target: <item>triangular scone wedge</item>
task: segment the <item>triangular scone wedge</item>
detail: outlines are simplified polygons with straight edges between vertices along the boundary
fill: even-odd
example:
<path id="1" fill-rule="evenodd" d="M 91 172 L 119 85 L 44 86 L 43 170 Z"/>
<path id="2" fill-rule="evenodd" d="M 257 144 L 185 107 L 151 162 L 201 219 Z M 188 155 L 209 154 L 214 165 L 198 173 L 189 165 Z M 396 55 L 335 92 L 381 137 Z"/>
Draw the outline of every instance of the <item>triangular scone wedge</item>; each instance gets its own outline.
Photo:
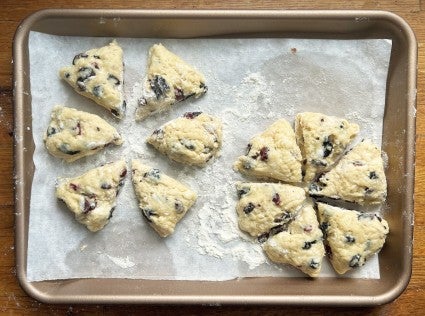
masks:
<path id="1" fill-rule="evenodd" d="M 262 241 L 267 238 L 270 234 L 272 235 L 284 229 L 284 225 L 294 218 L 302 206 L 306 198 L 305 191 L 301 188 L 287 184 L 273 183 L 251 183 L 237 182 L 236 186 L 239 199 L 236 206 L 239 228 Z"/>
<path id="2" fill-rule="evenodd" d="M 161 112 L 168 109 L 174 104 L 190 97 L 198 98 L 207 92 L 207 88 L 205 84 L 205 79 L 203 75 L 176 55 L 172 53 L 161 44 L 155 44 L 149 50 L 147 75 L 144 79 L 142 94 L 136 113 L 136 120 L 141 120 L 150 115 Z"/>
<path id="3" fill-rule="evenodd" d="M 304 181 L 309 182 L 313 180 L 317 174 L 329 169 L 340 157 L 346 149 L 350 142 L 355 138 L 359 131 L 359 126 L 344 119 L 332 116 L 329 116 L 319 113 L 306 112 L 297 114 L 295 124 L 295 131 L 298 144 L 302 152 L 304 168 Z"/>
<path id="4" fill-rule="evenodd" d="M 100 167 L 91 170 L 78 177 L 73 178 L 59 179 L 59 183 L 56 189 L 56 194 L 57 198 L 65 202 L 70 211 L 74 212 L 76 220 L 86 226 L 89 230 L 94 232 L 102 229 L 109 221 L 115 208 L 117 196 L 124 182 L 127 171 L 125 160 L 121 160 L 116 162 L 106 164 Z"/>
<path id="5" fill-rule="evenodd" d="M 263 248 L 269 258 L 274 262 L 292 265 L 312 277 L 317 277 L 320 273 L 322 261 L 325 253 L 323 242 L 323 235 L 316 216 L 316 213 L 311 204 L 306 204 L 300 211 L 293 221 L 288 224 L 287 229 L 272 236 L 263 244 Z"/>
<path id="6" fill-rule="evenodd" d="M 175 161 L 186 164 L 202 166 L 206 164 L 210 159 L 219 155 L 222 143 L 222 123 L 218 118 L 199 112 L 187 112 L 182 116 L 167 123 L 160 128 L 154 131 L 152 135 L 146 141 L 160 152 Z"/>
<path id="7" fill-rule="evenodd" d="M 377 214 L 369 213 L 362 213 L 357 211 L 344 209 L 332 206 L 322 203 L 318 203 L 318 214 L 321 227 L 325 236 L 328 256 L 336 272 L 342 274 L 354 268 L 363 266 L 369 258 L 380 251 L 384 244 L 386 237 L 389 232 L 389 228 L 388 223 Z"/>
<path id="8" fill-rule="evenodd" d="M 247 147 L 247 151 L 245 156 L 240 156 L 234 165 L 234 168 L 242 173 L 260 178 L 270 179 L 274 179 L 292 183 L 301 182 L 302 178 L 301 171 L 301 164 L 302 158 L 300 150 L 296 143 L 295 134 L 290 124 L 284 119 L 280 119 L 267 128 L 265 131 L 253 137 Z"/>
<path id="9" fill-rule="evenodd" d="M 68 66 L 60 69 L 60 77 L 70 84 L 76 92 L 92 100 L 110 111 L 116 117 L 122 119 L 125 113 L 126 103 L 123 96 L 123 52 L 120 46 L 114 41 L 107 46 L 93 49 L 76 55 L 72 62 L 72 66 Z"/>
<path id="10" fill-rule="evenodd" d="M 56 157 L 61 158 L 68 162 L 72 162 L 83 157 L 92 155 L 100 151 L 108 145 L 121 145 L 123 141 L 116 129 L 98 116 L 93 114 L 62 106 L 55 106 L 51 114 L 51 120 L 44 136 L 44 142 L 49 153 Z"/>
<path id="11" fill-rule="evenodd" d="M 136 160 L 132 160 L 132 178 L 135 192 L 143 215 L 156 232 L 162 237 L 166 237 L 173 233 L 176 225 L 184 216 L 189 209 L 195 202 L 197 198 L 197 194 L 188 187 L 174 179 L 162 173 L 159 169 L 149 167 Z"/>
<path id="12" fill-rule="evenodd" d="M 380 149 L 373 144 L 370 140 L 363 140 L 344 156 L 331 171 L 322 175 L 317 182 L 310 184 L 310 194 L 314 196 L 323 196 L 335 199 L 341 199 L 346 201 L 353 202 L 363 205 L 368 204 L 379 204 L 385 201 L 387 193 L 387 184 L 384 169 L 384 165 Z"/>

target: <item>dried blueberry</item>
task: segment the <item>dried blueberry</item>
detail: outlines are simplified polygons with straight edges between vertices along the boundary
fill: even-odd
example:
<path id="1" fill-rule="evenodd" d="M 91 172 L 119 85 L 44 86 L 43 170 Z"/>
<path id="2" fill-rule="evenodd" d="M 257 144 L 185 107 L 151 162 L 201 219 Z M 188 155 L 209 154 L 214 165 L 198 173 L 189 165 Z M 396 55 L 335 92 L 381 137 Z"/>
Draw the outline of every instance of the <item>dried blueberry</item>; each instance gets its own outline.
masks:
<path id="1" fill-rule="evenodd" d="M 77 80 L 78 81 L 84 81 L 90 77 L 95 76 L 95 74 L 94 70 L 90 67 L 82 67 L 78 70 L 78 74 L 79 76 Z"/>
<path id="2" fill-rule="evenodd" d="M 79 53 L 81 54 L 78 54 L 74 56 L 72 64 L 75 65 L 76 61 L 81 58 L 87 58 L 88 56 L 88 55 L 84 53 Z"/>
<path id="3" fill-rule="evenodd" d="M 158 139 L 162 139 L 164 136 L 164 131 L 161 129 L 156 129 L 155 131 L 154 129 L 153 135 L 156 135 L 157 140 Z"/>
<path id="4" fill-rule="evenodd" d="M 313 269 L 317 269 L 319 267 L 320 263 L 320 262 L 315 259 L 312 259 L 310 262 L 309 267 Z"/>
<path id="5" fill-rule="evenodd" d="M 322 189 L 323 188 L 316 183 L 311 183 L 309 187 L 309 190 L 313 192 L 312 193 L 316 192 L 320 192 Z"/>
<path id="6" fill-rule="evenodd" d="M 155 94 L 156 98 L 158 99 L 165 95 L 166 93 L 170 88 L 166 81 L 163 77 L 156 75 L 153 79 L 149 80 L 151 89 L 152 89 Z"/>
<path id="7" fill-rule="evenodd" d="M 355 243 L 356 240 L 354 239 L 356 238 L 350 235 L 346 235 L 345 238 L 345 242 L 350 243 Z"/>
<path id="8" fill-rule="evenodd" d="M 365 190 L 365 194 L 368 195 L 372 194 L 374 191 L 373 189 L 367 187 L 363 190 Z"/>
<path id="9" fill-rule="evenodd" d="M 67 155 L 75 155 L 79 153 L 81 152 L 79 151 L 74 151 L 69 149 L 69 144 L 65 143 L 63 143 L 59 146 L 58 150 Z"/>
<path id="10" fill-rule="evenodd" d="M 111 109 L 110 112 L 116 117 L 120 117 L 120 113 L 115 109 Z"/>
<path id="11" fill-rule="evenodd" d="M 65 78 L 67 78 L 67 80 L 70 76 L 70 73 L 66 72 L 68 73 L 65 73 Z"/>
<path id="12" fill-rule="evenodd" d="M 115 210 L 115 207 L 111 208 L 108 218 L 108 220 L 112 218 L 114 210 Z"/>
<path id="13" fill-rule="evenodd" d="M 201 114 L 203 113 L 201 112 L 197 111 L 199 112 L 187 112 L 182 116 L 188 119 L 192 119 L 200 115 Z"/>
<path id="14" fill-rule="evenodd" d="M 269 236 L 273 236 L 277 234 L 286 230 L 287 230 L 287 227 L 284 225 L 277 225 L 279 226 L 275 226 L 271 228 L 269 232 Z"/>
<path id="15" fill-rule="evenodd" d="M 323 154 L 323 158 L 325 158 L 329 156 L 332 153 L 333 147 L 332 137 L 330 136 L 327 137 L 326 136 L 322 144 L 322 145 L 324 149 Z"/>
<path id="16" fill-rule="evenodd" d="M 195 151 L 195 146 L 192 141 L 191 141 L 187 139 L 183 139 L 179 141 L 181 142 L 180 143 L 186 148 L 193 151 L 194 149 Z"/>
<path id="17" fill-rule="evenodd" d="M 102 183 L 101 186 L 101 188 L 107 190 L 112 188 L 111 184 L 106 183 Z"/>
<path id="18" fill-rule="evenodd" d="M 265 232 L 267 233 L 264 233 L 258 236 L 257 238 L 258 242 L 263 243 L 269 238 L 269 233 Z"/>
<path id="19" fill-rule="evenodd" d="M 278 206 L 281 202 L 280 197 L 278 193 L 275 193 L 272 199 L 272 200 L 274 203 L 274 204 Z"/>
<path id="20" fill-rule="evenodd" d="M 103 92 L 103 87 L 99 85 L 98 85 L 94 87 L 92 91 L 95 96 L 100 98 L 101 96 L 102 98 Z"/>
<path id="21" fill-rule="evenodd" d="M 111 74 L 109 74 L 107 79 L 109 83 L 110 82 L 112 84 L 117 86 L 120 85 L 121 82 L 120 81 L 117 77 Z"/>
<path id="22" fill-rule="evenodd" d="M 148 222 L 152 222 L 151 217 L 153 216 L 157 216 L 157 215 L 152 209 L 146 208 L 141 209 L 142 211 L 142 215 L 146 218 Z"/>
<path id="23" fill-rule="evenodd" d="M 160 177 L 160 170 L 155 168 L 152 169 L 148 172 L 144 173 L 143 177 L 150 177 L 155 179 L 159 179 Z"/>
<path id="24" fill-rule="evenodd" d="M 291 213 L 287 212 L 283 212 L 285 213 L 281 214 L 274 219 L 274 222 L 277 223 L 284 222 L 288 222 L 292 217 Z"/>
<path id="25" fill-rule="evenodd" d="M 47 137 L 51 137 L 49 136 L 53 135 L 57 133 L 57 130 L 53 127 L 49 126 L 47 130 Z"/>
<path id="26" fill-rule="evenodd" d="M 184 212 L 184 208 L 183 203 L 179 200 L 175 200 L 174 207 L 176 211 L 176 212 L 180 214 L 180 213 Z"/>
<path id="27" fill-rule="evenodd" d="M 147 100 L 145 98 L 142 98 L 138 99 L 138 105 L 141 106 L 146 106 L 147 104 Z"/>
<path id="28" fill-rule="evenodd" d="M 312 245 L 317 243 L 317 240 L 312 240 L 314 241 L 306 241 L 303 246 L 302 249 L 306 250 L 310 249 Z"/>
<path id="29" fill-rule="evenodd" d="M 243 210 L 245 214 L 249 214 L 250 213 L 254 210 L 255 206 L 253 203 L 249 202 L 244 208 Z"/>
<path id="30" fill-rule="evenodd" d="M 201 81 L 199 88 L 203 89 L 204 90 L 203 93 L 206 93 L 208 91 L 208 87 L 202 82 Z"/>
<path id="31" fill-rule="evenodd" d="M 101 59 L 100 56 L 96 55 L 93 55 L 93 58 L 97 59 Z"/>
<path id="32" fill-rule="evenodd" d="M 324 246 L 326 255 L 332 260 L 332 257 L 333 255 L 331 247 L 329 245 L 325 244 Z"/>
<path id="33" fill-rule="evenodd" d="M 354 161 L 353 164 L 355 166 L 362 166 L 365 164 L 361 161 Z"/>
<path id="34" fill-rule="evenodd" d="M 324 161 L 319 159 L 312 159 L 311 162 L 313 165 L 320 167 L 326 167 L 327 165 L 328 164 Z"/>
<path id="35" fill-rule="evenodd" d="M 353 268 L 361 266 L 360 265 L 360 261 L 361 257 L 360 254 L 356 254 L 356 255 L 352 257 L 349 263 L 349 267 Z"/>
<path id="36" fill-rule="evenodd" d="M 243 195 L 247 194 L 250 190 L 250 188 L 246 187 L 244 187 L 242 188 L 237 191 L 238 198 L 240 199 Z"/>
<path id="37" fill-rule="evenodd" d="M 372 179 L 378 179 L 378 177 L 376 173 L 376 172 L 373 171 L 369 173 L 369 178 Z"/>
<path id="38" fill-rule="evenodd" d="M 247 146 L 246 151 L 246 155 L 248 155 L 252 147 L 252 144 L 249 143 Z"/>

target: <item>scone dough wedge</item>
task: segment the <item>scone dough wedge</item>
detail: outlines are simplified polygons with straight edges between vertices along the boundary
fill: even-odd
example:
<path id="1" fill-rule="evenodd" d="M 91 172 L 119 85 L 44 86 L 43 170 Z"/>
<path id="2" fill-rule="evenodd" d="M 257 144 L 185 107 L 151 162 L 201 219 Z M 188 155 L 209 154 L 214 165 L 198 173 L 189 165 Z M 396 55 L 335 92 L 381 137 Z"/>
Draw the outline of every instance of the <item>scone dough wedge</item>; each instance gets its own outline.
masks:
<path id="1" fill-rule="evenodd" d="M 135 192 L 143 215 L 156 232 L 162 237 L 166 237 L 173 233 L 176 225 L 184 216 L 197 199 L 197 194 L 192 190 L 178 181 L 164 174 L 158 169 L 147 166 L 136 160 L 132 160 L 132 178 Z"/>
<path id="2" fill-rule="evenodd" d="M 148 71 L 143 83 L 142 97 L 140 98 L 138 107 L 136 111 L 136 120 L 142 120 L 148 116 L 168 109 L 175 103 L 185 100 L 190 97 L 198 98 L 207 92 L 204 76 L 198 71 L 179 57 L 168 50 L 161 44 L 154 44 L 149 51 L 148 62 Z"/>
<path id="3" fill-rule="evenodd" d="M 358 144 L 342 158 L 332 170 L 320 176 L 317 182 L 310 184 L 310 194 L 313 196 L 323 196 L 335 199 L 339 199 L 364 205 L 382 204 L 385 201 L 387 193 L 387 184 L 384 169 L 384 163 L 381 154 L 381 150 L 369 140 L 364 140 Z"/>
<path id="4" fill-rule="evenodd" d="M 320 273 L 322 261 L 325 254 L 323 242 L 323 235 L 318 222 L 315 210 L 310 202 L 303 207 L 295 218 L 288 224 L 287 229 L 272 236 L 263 244 L 263 248 L 268 257 L 274 262 L 279 263 L 292 265 L 311 277 L 317 277 Z"/>
<path id="5" fill-rule="evenodd" d="M 359 131 L 359 126 L 344 119 L 333 116 L 329 116 L 319 113 L 306 112 L 297 114 L 295 122 L 295 131 L 298 145 L 300 146 L 304 160 L 304 181 L 309 182 L 313 180 L 317 174 L 329 169 L 340 157 L 354 138 L 355 138 Z"/>
<path id="6" fill-rule="evenodd" d="M 123 141 L 121 136 L 116 129 L 98 116 L 93 114 L 62 106 L 55 106 L 51 114 L 51 121 L 44 135 L 45 146 L 50 154 L 56 157 L 61 158 L 68 162 L 72 162 L 83 157 L 92 155 L 100 151 L 107 146 L 112 145 L 121 145 Z"/>
<path id="7" fill-rule="evenodd" d="M 154 131 L 152 135 L 146 141 L 163 154 L 175 161 L 185 164 L 203 166 L 212 158 L 218 156 L 222 143 L 222 124 L 219 119 L 201 112 L 187 112 L 182 116 L 167 123 L 160 128 Z"/>
<path id="8" fill-rule="evenodd" d="M 371 213 L 362 213 L 357 211 L 344 209 L 332 206 L 322 203 L 317 203 L 320 224 L 324 234 L 328 248 L 327 252 L 330 260 L 336 272 L 342 275 L 351 269 L 363 266 L 369 258 L 380 251 L 384 244 L 386 237 L 389 232 L 389 228 L 388 223 L 377 214 Z"/>
<path id="9" fill-rule="evenodd" d="M 127 171 L 125 160 L 121 160 L 116 162 L 106 164 L 100 167 L 95 168 L 78 177 L 72 178 L 59 179 L 59 183 L 56 189 L 56 195 L 58 199 L 64 201 L 70 211 L 74 213 L 76 220 L 87 227 L 91 231 L 95 232 L 100 230 L 109 222 L 116 205 L 117 196 L 124 182 Z"/>
<path id="10" fill-rule="evenodd" d="M 116 117 L 120 119 L 124 117 L 126 105 L 123 95 L 123 52 L 120 46 L 114 41 L 108 45 L 100 48 L 92 49 L 76 55 L 73 59 L 72 66 L 63 67 L 59 73 L 61 78 L 70 84 L 76 92 L 92 100 L 110 111 Z"/>
<path id="11" fill-rule="evenodd" d="M 253 137 L 247 147 L 247 151 L 245 155 L 238 158 L 234 165 L 234 169 L 248 175 L 260 178 L 269 179 L 274 179 L 294 183 L 301 182 L 302 178 L 301 169 L 301 164 L 302 158 L 300 150 L 296 142 L 294 131 L 289 123 L 284 119 L 280 119 L 267 128 L 265 131 Z"/>
<path id="12" fill-rule="evenodd" d="M 236 182 L 236 188 L 239 199 L 236 205 L 236 209 L 238 217 L 238 224 L 240 229 L 259 239 L 261 241 L 274 234 L 285 229 L 284 225 L 294 218 L 302 206 L 306 199 L 305 191 L 301 188 L 287 184 L 273 183 L 258 183 Z"/>

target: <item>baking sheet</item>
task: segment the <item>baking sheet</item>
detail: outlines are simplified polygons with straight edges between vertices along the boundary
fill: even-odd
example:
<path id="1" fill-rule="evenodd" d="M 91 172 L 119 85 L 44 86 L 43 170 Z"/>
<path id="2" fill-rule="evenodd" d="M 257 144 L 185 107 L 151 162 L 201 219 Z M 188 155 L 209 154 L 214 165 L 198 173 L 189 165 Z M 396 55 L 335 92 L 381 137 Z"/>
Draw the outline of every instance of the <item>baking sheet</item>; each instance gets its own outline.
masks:
<path id="1" fill-rule="evenodd" d="M 248 276 L 301 276 L 301 272 L 268 263 L 260 246 L 238 230 L 236 222 L 234 182 L 244 178 L 232 170 L 231 166 L 237 156 L 242 154 L 250 137 L 282 116 L 291 122 L 299 111 L 316 111 L 348 118 L 361 126 L 361 137 L 371 137 L 378 145 L 381 141 L 387 71 L 392 41 L 384 40 L 300 40 L 275 38 L 265 39 L 117 39 L 124 50 L 126 92 L 128 103 L 127 116 L 123 122 L 116 121 L 100 107 L 79 95 L 57 77 L 59 68 L 70 63 L 74 55 L 91 48 L 106 45 L 113 38 L 63 37 L 31 32 L 29 42 L 31 70 L 31 84 L 33 123 L 32 127 L 36 148 L 34 154 L 35 172 L 31 198 L 27 272 L 29 281 L 93 277 L 106 278 L 182 279 L 197 280 L 222 280 Z M 198 192 L 199 200 L 177 227 L 175 234 L 165 239 L 158 237 L 145 221 L 138 210 L 130 179 L 119 196 L 117 208 L 111 221 L 102 231 L 92 234 L 74 220 L 70 212 L 54 198 L 54 186 L 57 177 L 73 177 L 99 164 L 120 158 L 138 158 L 189 185 Z M 170 111 L 150 118 L 140 123 L 134 122 L 134 111 L 140 91 L 140 82 L 145 72 L 147 52 L 150 45 L 160 42 L 204 73 L 209 89 L 207 95 L 197 100 L 187 100 Z M 48 155 L 42 143 L 42 135 L 48 124 L 51 109 L 58 103 L 95 113 L 108 120 L 122 132 L 126 142 L 122 147 L 108 148 L 103 153 L 68 164 Z M 144 143 L 144 139 L 157 127 L 187 111 L 201 110 L 220 117 L 224 124 L 223 155 L 205 168 L 187 167 L 169 161 Z M 348 274 L 347 277 L 379 278 L 378 260 L 376 255 L 363 268 Z M 321 276 L 336 276 L 329 265 L 325 263 Z"/>

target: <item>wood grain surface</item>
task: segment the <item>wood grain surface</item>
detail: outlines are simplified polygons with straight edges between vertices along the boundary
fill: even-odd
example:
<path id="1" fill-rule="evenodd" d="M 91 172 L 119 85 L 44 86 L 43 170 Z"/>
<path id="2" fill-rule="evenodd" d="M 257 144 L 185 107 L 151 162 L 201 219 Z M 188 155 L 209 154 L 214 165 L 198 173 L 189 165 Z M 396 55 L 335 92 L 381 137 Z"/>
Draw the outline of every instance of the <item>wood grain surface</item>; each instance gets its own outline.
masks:
<path id="1" fill-rule="evenodd" d="M 415 0 L 400 1 L 368 0 L 335 1 L 243 0 L 216 1 L 196 0 L 188 1 L 184 0 L 112 1 L 72 0 L 40 0 L 36 1 L 2 0 L 0 6 L 0 159 L 0 314 L 95 314 L 129 314 L 156 315 L 160 314 L 215 315 L 278 315 L 290 313 L 319 315 L 328 314 L 361 315 L 367 314 L 380 315 L 412 315 L 425 313 L 425 159 L 425 111 L 424 107 L 425 61 L 425 1 Z M 354 309 L 346 308 L 314 307 L 232 306 L 129 306 L 49 305 L 40 303 L 27 296 L 19 286 L 15 273 L 14 232 L 13 165 L 13 120 L 12 45 L 14 33 L 19 24 L 25 17 L 38 10 L 47 8 L 79 8 L 194 9 L 374 9 L 391 11 L 401 16 L 410 24 L 417 36 L 419 52 L 417 110 L 415 209 L 413 268 L 412 278 L 406 291 L 392 303 L 372 308 L 360 308 Z"/>

